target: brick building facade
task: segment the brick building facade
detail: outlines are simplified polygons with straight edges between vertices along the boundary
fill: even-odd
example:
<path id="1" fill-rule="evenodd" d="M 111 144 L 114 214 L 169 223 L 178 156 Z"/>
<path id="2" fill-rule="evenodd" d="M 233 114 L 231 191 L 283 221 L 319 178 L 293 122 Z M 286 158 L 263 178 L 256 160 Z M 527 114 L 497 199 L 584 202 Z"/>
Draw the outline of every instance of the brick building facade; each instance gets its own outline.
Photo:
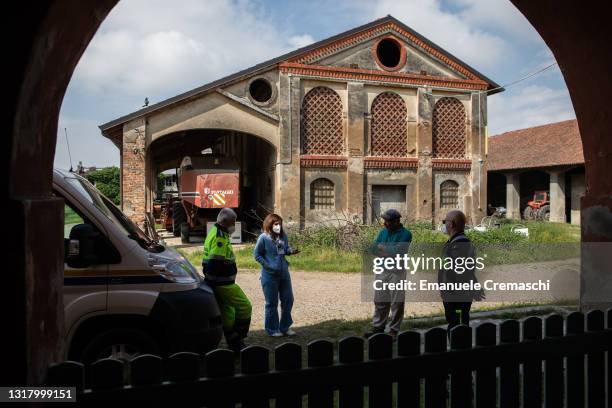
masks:
<path id="1" fill-rule="evenodd" d="M 263 208 L 281 213 L 286 222 L 302 226 L 340 218 L 370 222 L 384 209 L 395 206 L 409 219 L 440 220 L 449 209 L 460 208 L 476 223 L 486 214 L 486 191 L 485 146 L 487 115 L 487 95 L 502 90 L 495 83 L 392 17 L 388 16 L 300 49 L 140 110 L 100 126 L 101 132 L 121 149 L 122 210 L 139 223 L 152 204 L 156 173 L 177 166 L 184 154 L 194 155 L 209 147 L 217 153 L 235 157 L 241 166 L 241 188 L 245 210 Z"/>

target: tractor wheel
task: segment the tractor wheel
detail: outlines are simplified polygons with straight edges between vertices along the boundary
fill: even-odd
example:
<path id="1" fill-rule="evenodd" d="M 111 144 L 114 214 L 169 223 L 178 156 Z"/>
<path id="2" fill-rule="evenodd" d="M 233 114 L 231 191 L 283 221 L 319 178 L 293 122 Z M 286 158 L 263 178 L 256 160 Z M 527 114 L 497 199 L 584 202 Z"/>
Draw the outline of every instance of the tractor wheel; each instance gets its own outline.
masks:
<path id="1" fill-rule="evenodd" d="M 523 214 L 523 219 L 527 220 L 531 220 L 534 219 L 534 211 L 532 207 L 528 206 L 524 209 Z"/>
<path id="2" fill-rule="evenodd" d="M 538 219 L 542 220 L 543 221 L 549 221 L 550 219 L 550 206 L 548 205 L 543 205 L 538 211 Z"/>
<path id="3" fill-rule="evenodd" d="M 184 243 L 189 243 L 190 231 L 190 227 L 188 223 L 185 222 L 181 224 L 180 229 L 181 242 Z"/>
<path id="4" fill-rule="evenodd" d="M 181 230 L 180 225 L 186 222 L 186 213 L 184 207 L 180 201 L 173 203 L 172 208 L 172 213 L 173 217 L 172 219 L 173 223 L 172 227 L 174 236 L 177 237 L 181 235 Z"/>

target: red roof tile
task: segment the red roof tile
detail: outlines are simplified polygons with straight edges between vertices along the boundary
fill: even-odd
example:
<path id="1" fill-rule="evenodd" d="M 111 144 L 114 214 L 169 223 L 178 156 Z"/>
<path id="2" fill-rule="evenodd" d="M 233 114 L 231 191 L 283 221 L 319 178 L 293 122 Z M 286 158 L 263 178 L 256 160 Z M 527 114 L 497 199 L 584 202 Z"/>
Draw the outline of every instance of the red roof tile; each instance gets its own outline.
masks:
<path id="1" fill-rule="evenodd" d="M 584 164 L 584 159 L 581 140 L 576 119 L 508 132 L 488 138 L 488 171 L 504 170 L 547 167 L 578 164 Z"/>

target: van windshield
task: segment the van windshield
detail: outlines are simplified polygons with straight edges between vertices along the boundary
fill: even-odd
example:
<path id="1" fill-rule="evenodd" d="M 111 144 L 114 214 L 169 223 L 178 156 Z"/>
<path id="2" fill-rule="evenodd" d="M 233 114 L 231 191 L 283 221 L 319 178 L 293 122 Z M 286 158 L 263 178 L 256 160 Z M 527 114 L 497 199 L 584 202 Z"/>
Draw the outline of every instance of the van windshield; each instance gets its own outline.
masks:
<path id="1" fill-rule="evenodd" d="M 100 194 L 98 190 L 86 180 L 79 177 L 66 177 L 66 180 L 81 193 L 82 197 L 88 201 L 130 238 L 136 240 L 144 249 L 156 249 L 155 252 L 159 252 L 159 249 L 152 247 L 162 246 L 155 242 L 150 238 L 135 224 L 113 203 L 107 198 Z"/>

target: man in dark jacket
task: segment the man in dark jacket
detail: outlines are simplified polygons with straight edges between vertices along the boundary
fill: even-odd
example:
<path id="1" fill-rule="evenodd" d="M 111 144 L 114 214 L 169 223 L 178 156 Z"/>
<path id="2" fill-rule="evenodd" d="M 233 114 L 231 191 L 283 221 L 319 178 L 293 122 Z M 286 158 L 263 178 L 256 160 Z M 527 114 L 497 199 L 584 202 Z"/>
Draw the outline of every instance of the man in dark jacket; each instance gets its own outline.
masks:
<path id="1" fill-rule="evenodd" d="M 444 244 L 443 255 L 444 260 L 451 258 L 453 266 L 445 269 L 446 261 L 438 274 L 438 283 L 461 283 L 478 282 L 474 272 L 474 266 L 466 267 L 464 263 L 465 259 L 475 259 L 475 248 L 464 232 L 466 220 L 464 213 L 456 210 L 449 212 L 443 222 L 443 229 L 449 236 L 449 240 Z M 452 328 L 460 324 L 469 325 L 469 314 L 473 300 L 484 300 L 484 291 L 456 290 L 442 290 L 441 294 L 449 333 Z M 461 263 L 456 261 L 463 257 Z"/>

